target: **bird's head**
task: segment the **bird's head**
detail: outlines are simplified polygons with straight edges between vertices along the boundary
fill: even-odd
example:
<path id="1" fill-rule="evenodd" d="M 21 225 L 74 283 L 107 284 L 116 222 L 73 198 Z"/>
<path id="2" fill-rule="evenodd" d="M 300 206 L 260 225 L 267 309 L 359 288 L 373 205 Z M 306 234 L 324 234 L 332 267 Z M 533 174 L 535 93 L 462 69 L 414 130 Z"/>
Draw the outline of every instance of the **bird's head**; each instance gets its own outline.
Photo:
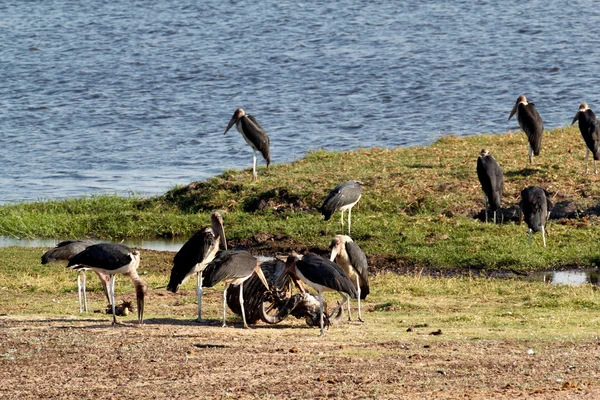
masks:
<path id="1" fill-rule="evenodd" d="M 241 118 L 246 114 L 242 108 L 238 108 L 234 113 L 230 121 L 229 122 L 225 131 L 224 134 L 226 134 L 231 127 Z"/>
<path id="2" fill-rule="evenodd" d="M 227 243 L 223 223 L 223 219 L 221 215 L 217 210 L 211 214 L 211 226 L 213 233 L 218 239 L 220 243 L 224 250 L 227 250 Z"/>
<path id="3" fill-rule="evenodd" d="M 482 157 L 482 158 L 490 155 L 489 151 L 485 149 L 482 149 L 480 153 L 480 157 Z"/>
<path id="4" fill-rule="evenodd" d="M 579 120 L 581 113 L 586 111 L 590 109 L 588 105 L 585 101 L 581 103 L 575 116 L 572 121 L 572 125 L 578 120 Z"/>
<path id="5" fill-rule="evenodd" d="M 330 261 L 335 262 L 336 257 L 344 253 L 344 247 L 347 242 L 351 242 L 353 240 L 349 236 L 343 235 L 336 235 L 332 240 L 330 247 L 331 252 Z"/>
<path id="6" fill-rule="evenodd" d="M 522 93 L 518 98 L 508 118 L 509 121 L 516 112 L 518 108 L 519 104 L 527 105 L 528 103 L 526 98 Z"/>

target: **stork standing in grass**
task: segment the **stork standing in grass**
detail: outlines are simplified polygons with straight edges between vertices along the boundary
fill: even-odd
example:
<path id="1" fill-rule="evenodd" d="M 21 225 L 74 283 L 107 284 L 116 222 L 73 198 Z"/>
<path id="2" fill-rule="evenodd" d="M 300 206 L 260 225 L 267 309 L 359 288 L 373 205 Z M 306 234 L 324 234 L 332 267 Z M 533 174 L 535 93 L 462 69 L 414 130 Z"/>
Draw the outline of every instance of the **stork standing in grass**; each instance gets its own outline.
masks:
<path id="1" fill-rule="evenodd" d="M 330 291 L 338 291 L 342 296 L 342 302 L 340 307 L 342 307 L 349 297 L 353 299 L 357 299 L 357 292 L 352 282 L 343 269 L 337 264 L 329 260 L 323 258 L 315 254 L 309 253 L 301 257 L 297 253 L 292 253 L 288 258 L 286 262 L 286 268 L 292 279 L 302 281 L 316 290 L 319 296 L 320 318 L 320 336 L 324 336 L 323 296 L 323 292 Z M 296 287 L 301 287 L 297 282 Z"/>
<path id="2" fill-rule="evenodd" d="M 594 173 L 597 174 L 597 162 L 600 158 L 600 123 L 594 112 L 591 110 L 586 102 L 582 102 L 572 122 L 572 126 L 577 121 L 579 121 L 579 127 L 582 137 L 586 144 L 586 166 L 585 173 L 588 174 L 588 160 L 589 152 L 591 151 L 593 155 L 594 165 Z"/>
<path id="3" fill-rule="evenodd" d="M 545 227 L 552 207 L 552 204 L 547 195 L 544 189 L 536 186 L 529 186 L 521 191 L 521 199 L 520 203 L 521 213 L 521 221 L 524 219 L 527 224 L 529 229 L 528 242 L 531 243 L 532 233 L 542 231 L 543 244 L 546 248 L 546 231 Z"/>
<path id="4" fill-rule="evenodd" d="M 198 316 L 196 321 L 202 321 L 203 272 L 206 267 L 215 257 L 219 249 L 219 242 L 226 251 L 227 246 L 222 217 L 219 212 L 214 211 L 211 216 L 211 227 L 206 227 L 195 233 L 182 247 L 175 256 L 169 282 L 167 286 L 167 290 L 176 293 L 181 285 L 192 275 L 196 274 L 197 281 L 196 290 L 198 302 Z"/>
<path id="5" fill-rule="evenodd" d="M 528 139 L 529 144 L 528 148 L 530 164 L 533 164 L 533 156 L 539 156 L 541 150 L 541 146 L 543 129 L 543 121 L 536 109 L 534 103 L 528 102 L 524 95 L 520 95 L 517 100 L 508 118 L 509 121 L 516 113 L 518 123 L 520 127 L 525 133 Z"/>
<path id="6" fill-rule="evenodd" d="M 484 193 L 485 215 L 485 221 L 487 224 L 488 216 L 488 205 L 490 211 L 493 211 L 494 223 L 496 223 L 496 214 L 501 205 L 501 201 L 504 185 L 504 179 L 502 170 L 497 162 L 487 150 L 483 149 L 480 154 L 477 160 L 477 174 Z"/>
<path id="7" fill-rule="evenodd" d="M 362 195 L 363 184 L 360 182 L 351 180 L 337 186 L 331 190 L 321 206 L 321 211 L 324 217 L 327 222 L 336 211 L 341 211 L 341 218 L 342 232 L 344 227 L 343 215 L 344 211 L 348 211 L 348 234 L 350 234 L 351 226 L 351 210 L 359 201 Z"/>
<path id="8" fill-rule="evenodd" d="M 351 280 L 357 292 L 358 306 L 358 320 L 363 322 L 361 314 L 361 299 L 365 299 L 370 292 L 368 274 L 368 265 L 366 256 L 360 248 L 349 236 L 341 235 L 336 235 L 333 239 L 330 246 L 331 252 L 330 260 L 335 262 L 341 266 Z M 350 301 L 348 301 L 348 320 L 351 321 L 350 306 Z"/>
<path id="9" fill-rule="evenodd" d="M 67 240 L 59 243 L 53 248 L 44 253 L 41 258 L 41 264 L 60 262 L 68 263 L 69 260 L 74 256 L 95 243 L 89 240 Z M 78 271 L 77 280 L 78 288 L 79 312 L 88 312 L 86 289 L 86 269 L 82 269 Z M 102 284 L 103 290 L 109 303 L 110 301 L 107 285 L 108 285 L 109 279 L 108 275 L 98 271 L 94 271 L 98 276 Z M 83 308 L 82 305 L 82 298 L 83 300 Z"/>
<path id="10" fill-rule="evenodd" d="M 268 290 L 269 286 L 257 259 L 246 251 L 234 251 L 230 250 L 221 252 L 216 257 L 206 268 L 204 272 L 204 287 L 211 287 L 220 282 L 224 282 L 223 301 L 223 319 L 222 326 L 226 327 L 226 308 L 227 290 L 230 285 L 240 285 L 239 292 L 239 300 L 244 328 L 248 328 L 245 315 L 243 292 L 243 283 L 255 273 Z"/>
<path id="11" fill-rule="evenodd" d="M 140 254 L 138 250 L 133 250 L 126 246 L 121 244 L 107 243 L 101 243 L 90 246 L 70 259 L 67 267 L 77 270 L 87 268 L 110 276 L 109 285 L 109 293 L 113 316 L 113 325 L 117 324 L 115 309 L 114 288 L 115 278 L 116 274 L 122 274 L 130 277 L 135 288 L 136 292 L 138 315 L 138 322 L 141 326 L 143 322 L 144 304 L 145 297 L 147 290 L 147 285 L 145 281 L 139 277 L 137 270 L 140 260 Z"/>
<path id="12" fill-rule="evenodd" d="M 270 163 L 270 139 L 266 132 L 254 117 L 246 113 L 242 108 L 238 108 L 233 115 L 227 126 L 225 133 L 226 134 L 235 123 L 236 128 L 250 147 L 253 149 L 253 180 L 257 180 L 257 174 L 256 170 L 257 158 L 256 151 L 260 152 L 265 160 L 268 168 Z"/>

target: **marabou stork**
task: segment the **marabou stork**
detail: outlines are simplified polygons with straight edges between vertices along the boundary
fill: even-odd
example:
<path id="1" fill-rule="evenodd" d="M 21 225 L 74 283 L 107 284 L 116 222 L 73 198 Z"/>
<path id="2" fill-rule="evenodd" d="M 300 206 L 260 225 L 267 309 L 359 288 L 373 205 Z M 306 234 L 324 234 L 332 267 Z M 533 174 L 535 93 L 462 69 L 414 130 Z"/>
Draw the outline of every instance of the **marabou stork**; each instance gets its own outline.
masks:
<path id="1" fill-rule="evenodd" d="M 552 204 L 547 195 L 544 189 L 536 186 L 529 186 L 521 191 L 521 197 L 520 204 L 521 212 L 520 221 L 524 219 L 529 228 L 529 237 L 528 242 L 531 243 L 532 232 L 542 231 L 543 243 L 544 247 L 546 247 L 545 228 L 552 206 Z"/>
<path id="2" fill-rule="evenodd" d="M 331 255 L 330 260 L 335 262 L 341 266 L 353 283 L 357 291 L 358 305 L 358 320 L 363 322 L 361 314 L 361 299 L 365 299 L 370 292 L 369 288 L 368 271 L 368 265 L 366 256 L 360 248 L 349 236 L 343 235 L 336 235 L 332 240 L 330 247 L 331 251 Z M 351 321 L 350 308 L 350 301 L 348 301 L 348 320 Z"/>
<path id="3" fill-rule="evenodd" d="M 586 144 L 586 175 L 588 172 L 588 160 L 589 152 L 591 151 L 593 155 L 594 165 L 594 173 L 597 174 L 597 162 L 600 158 L 600 122 L 593 111 L 591 110 L 586 102 L 582 102 L 572 122 L 572 126 L 578 119 L 579 123 L 579 128 L 582 136 Z"/>
<path id="4" fill-rule="evenodd" d="M 348 210 L 348 234 L 350 234 L 351 224 L 351 210 L 353 206 L 357 204 L 361 197 L 362 193 L 363 185 L 361 182 L 351 180 L 337 186 L 331 190 L 321 207 L 321 211 L 324 217 L 325 221 L 329 220 L 335 211 L 341 211 L 341 218 L 342 232 L 343 230 L 343 215 L 344 211 Z"/>
<path id="5" fill-rule="evenodd" d="M 528 102 L 524 95 L 520 95 L 517 100 L 508 118 L 509 121 L 516 112 L 517 116 L 517 120 L 520 127 L 525 133 L 527 136 L 529 144 L 529 156 L 530 164 L 533 164 L 533 156 L 539 156 L 541 148 L 542 135 L 543 131 L 543 122 L 535 107 L 534 103 Z"/>
<path id="6" fill-rule="evenodd" d="M 67 240 L 59 243 L 53 248 L 44 253 L 41 258 L 41 264 L 60 262 L 68 263 L 71 258 L 82 251 L 86 248 L 94 244 L 94 242 L 89 240 Z M 88 312 L 86 289 L 86 270 L 83 269 L 78 272 L 77 280 L 78 290 L 79 312 Z M 104 292 L 109 302 L 110 300 L 107 285 L 109 281 L 109 277 L 101 272 L 94 271 L 98 276 L 102 284 Z M 82 297 L 83 299 L 83 308 L 82 305 Z"/>
<path id="7" fill-rule="evenodd" d="M 248 114 L 246 114 L 242 108 L 238 108 L 233 115 L 227 126 L 224 135 L 235 124 L 238 131 L 243 137 L 249 146 L 250 145 L 254 152 L 253 159 L 253 180 L 257 180 L 257 174 L 256 170 L 257 158 L 256 152 L 259 151 L 262 155 L 266 162 L 268 167 L 270 163 L 270 140 L 266 132 L 254 117 Z"/>
<path id="8" fill-rule="evenodd" d="M 496 214 L 501 205 L 501 201 L 504 185 L 504 179 L 502 170 L 497 162 L 488 150 L 482 149 L 477 161 L 477 174 L 484 193 L 485 215 L 485 221 L 487 224 L 488 216 L 488 204 L 490 209 L 494 214 L 494 223 L 496 223 Z"/>
<path id="9" fill-rule="evenodd" d="M 237 251 L 229 250 L 220 252 L 214 260 L 208 265 L 204 271 L 204 287 L 211 287 L 222 281 L 224 282 L 223 301 L 223 321 L 222 326 L 226 327 L 226 310 L 227 288 L 231 285 L 240 285 L 239 296 L 239 300 L 244 328 L 248 328 L 245 316 L 243 293 L 243 283 L 255 273 L 268 290 L 270 288 L 257 259 L 246 251 Z"/>
<path id="10" fill-rule="evenodd" d="M 340 293 L 343 299 L 340 307 L 342 307 L 349 297 L 353 299 L 357 299 L 357 293 L 351 280 L 339 265 L 329 260 L 323 258 L 310 252 L 302 257 L 293 252 L 288 258 L 286 262 L 286 269 L 294 281 L 299 279 L 316 290 L 319 296 L 320 318 L 320 336 L 324 336 L 323 297 L 323 292 L 328 291 L 336 291 Z M 301 287 L 297 282 L 296 287 Z"/>
<path id="11" fill-rule="evenodd" d="M 223 220 L 219 212 L 214 211 L 211 216 L 211 227 L 205 227 L 197 232 L 183 245 L 174 258 L 169 282 L 167 286 L 167 290 L 176 293 L 179 288 L 191 275 L 196 274 L 197 280 L 196 290 L 198 302 L 198 316 L 196 321 L 202 321 L 202 298 L 203 272 L 206 267 L 215 257 L 219 249 L 219 241 L 225 250 L 227 250 L 227 246 L 225 234 L 223 226 Z"/>
<path id="12" fill-rule="evenodd" d="M 147 284 L 138 275 L 137 270 L 140 260 L 140 254 L 138 250 L 133 250 L 126 246 L 121 244 L 107 243 L 101 243 L 90 246 L 70 259 L 67 267 L 77 270 L 85 268 L 100 272 L 110 276 L 109 288 L 110 302 L 112 306 L 113 318 L 113 325 L 117 324 L 115 310 L 114 288 L 115 274 L 123 274 L 131 278 L 136 291 L 138 314 L 138 323 L 143 324 L 144 300 L 147 289 Z"/>

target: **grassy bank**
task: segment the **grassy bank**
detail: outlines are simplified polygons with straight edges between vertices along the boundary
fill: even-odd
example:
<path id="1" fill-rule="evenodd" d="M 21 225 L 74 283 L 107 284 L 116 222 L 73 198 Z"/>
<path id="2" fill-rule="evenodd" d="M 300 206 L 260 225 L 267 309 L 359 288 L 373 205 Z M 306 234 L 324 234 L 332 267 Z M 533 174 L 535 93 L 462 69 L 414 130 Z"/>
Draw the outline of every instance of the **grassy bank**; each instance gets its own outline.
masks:
<path id="1" fill-rule="evenodd" d="M 584 175 L 584 144 L 576 127 L 549 131 L 544 134 L 542 153 L 531 167 L 527 160 L 527 144 L 524 134 L 483 135 L 464 138 L 444 137 L 427 147 L 387 149 L 365 149 L 347 152 L 314 152 L 293 163 L 274 165 L 268 170 L 260 168 L 258 182 L 252 182 L 250 171 L 229 171 L 209 180 L 174 189 L 158 197 L 147 199 L 101 196 L 70 200 L 0 206 L 0 235 L 16 237 L 39 237 L 62 238 L 87 237 L 109 240 L 127 238 L 186 237 L 201 226 L 208 224 L 209 214 L 216 209 L 223 210 L 228 237 L 235 243 L 252 245 L 264 252 L 286 251 L 291 247 L 302 249 L 325 249 L 333 235 L 340 232 L 339 214 L 326 223 L 317 210 L 329 189 L 348 179 L 361 180 L 365 185 L 363 197 L 353 213 L 353 237 L 372 259 L 386 264 L 413 267 L 529 270 L 575 266 L 595 266 L 600 259 L 597 223 L 594 208 L 600 193 L 599 177 L 593 174 Z M 538 185 L 547 189 L 554 203 L 572 200 L 586 216 L 578 219 L 554 220 L 549 227 L 548 249 L 541 248 L 541 237 L 535 236 L 531 247 L 526 242 L 526 227 L 511 222 L 495 225 L 482 223 L 474 218 L 482 209 L 482 194 L 475 172 L 476 159 L 481 148 L 487 148 L 499 162 L 505 173 L 504 208 L 518 204 L 520 190 L 529 185 Z M 268 235 L 254 235 L 261 231 Z"/>
<path id="2" fill-rule="evenodd" d="M 600 309 L 600 298 L 593 285 L 584 285 L 579 287 L 557 286 L 520 280 L 456 277 L 439 279 L 426 276 L 409 276 L 384 273 L 372 277 L 370 294 L 363 304 L 369 331 L 380 339 L 391 338 L 412 326 L 421 326 L 417 331 L 425 334 L 441 328 L 446 339 L 461 340 L 468 338 L 529 340 L 568 339 L 596 336 L 600 316 L 594 312 Z M 5 315 L 77 315 L 77 293 L 76 274 L 60 265 L 39 265 L 39 258 L 45 249 L 29 248 L 1 248 L 0 253 L 0 308 Z M 173 253 L 165 252 L 143 251 L 140 271 L 150 288 L 145 316 L 149 321 L 163 318 L 184 319 L 195 319 L 196 306 L 195 280 L 187 281 L 177 295 L 163 289 L 167 284 Z M 204 306 L 206 317 L 217 322 L 221 316 L 222 285 L 205 289 Z M 91 311 L 100 310 L 107 306 L 99 281 L 93 274 L 89 273 L 88 286 Z M 128 278 L 118 277 L 116 288 L 117 303 L 127 299 L 135 304 L 135 292 Z M 84 317 L 106 321 L 109 317 L 101 313 L 92 313 Z M 304 321 L 291 318 L 286 322 L 295 326 L 304 326 Z M 327 294 L 332 303 L 339 299 L 337 294 Z M 123 320 L 136 321 L 134 313 Z M 227 312 L 231 320 L 240 321 L 232 313 Z"/>

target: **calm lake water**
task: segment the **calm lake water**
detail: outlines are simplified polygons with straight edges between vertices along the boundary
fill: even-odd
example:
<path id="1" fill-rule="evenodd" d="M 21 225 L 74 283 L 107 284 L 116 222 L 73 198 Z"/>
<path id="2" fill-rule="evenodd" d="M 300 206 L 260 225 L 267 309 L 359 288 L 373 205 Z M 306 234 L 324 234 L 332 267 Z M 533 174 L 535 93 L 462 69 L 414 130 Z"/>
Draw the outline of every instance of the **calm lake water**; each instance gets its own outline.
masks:
<path id="1" fill-rule="evenodd" d="M 506 120 L 519 93 L 534 101 L 548 128 L 569 124 L 582 100 L 600 110 L 600 65 L 595 54 L 600 42 L 596 29 L 600 21 L 600 10 L 593 1 L 556 2 L 430 1 L 382 2 L 345 0 L 316 4 L 283 0 L 259 2 L 213 1 L 196 2 L 170 1 L 99 2 L 55 0 L 0 2 L 0 203 L 71 197 L 94 193 L 124 193 L 153 194 L 214 175 L 225 169 L 251 167 L 252 152 L 235 130 L 224 136 L 223 131 L 237 106 L 256 117 L 271 136 L 273 163 L 292 161 L 314 148 L 348 149 L 429 144 L 442 134 L 502 133 L 517 129 L 516 120 Z M 473 149 L 474 160 L 481 149 Z"/>

